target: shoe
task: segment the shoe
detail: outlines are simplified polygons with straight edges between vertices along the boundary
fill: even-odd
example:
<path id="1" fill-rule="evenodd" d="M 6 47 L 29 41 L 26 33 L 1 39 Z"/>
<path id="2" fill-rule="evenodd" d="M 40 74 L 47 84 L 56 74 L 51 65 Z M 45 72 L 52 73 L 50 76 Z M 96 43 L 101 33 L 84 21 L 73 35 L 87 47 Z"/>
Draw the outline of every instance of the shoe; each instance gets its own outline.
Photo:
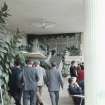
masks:
<path id="1" fill-rule="evenodd" d="M 44 105 L 41 101 L 40 105 Z"/>
<path id="2" fill-rule="evenodd" d="M 37 100 L 36 105 L 39 105 L 39 102 Z"/>

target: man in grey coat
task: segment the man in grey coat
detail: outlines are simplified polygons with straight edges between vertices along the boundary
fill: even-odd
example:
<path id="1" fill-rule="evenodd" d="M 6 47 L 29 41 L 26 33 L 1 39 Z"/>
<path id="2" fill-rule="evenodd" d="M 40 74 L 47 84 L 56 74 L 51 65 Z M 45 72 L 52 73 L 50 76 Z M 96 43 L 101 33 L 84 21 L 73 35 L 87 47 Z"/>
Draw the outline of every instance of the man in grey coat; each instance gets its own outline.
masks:
<path id="1" fill-rule="evenodd" d="M 28 105 L 28 104 L 30 100 L 30 105 L 36 105 L 36 98 L 37 86 L 38 76 L 36 70 L 34 70 L 34 68 L 32 66 L 32 61 L 30 60 L 27 61 L 27 66 L 24 68 L 23 73 L 23 80 L 24 84 L 23 93 L 23 105 Z"/>
<path id="2" fill-rule="evenodd" d="M 61 86 L 63 90 L 63 80 L 62 76 L 61 71 L 58 70 L 56 66 L 56 63 L 53 62 L 51 65 L 52 66 L 51 70 L 48 71 L 47 76 L 47 83 L 48 89 L 50 96 L 52 105 L 58 105 L 59 100 L 59 96 L 60 86 Z"/>

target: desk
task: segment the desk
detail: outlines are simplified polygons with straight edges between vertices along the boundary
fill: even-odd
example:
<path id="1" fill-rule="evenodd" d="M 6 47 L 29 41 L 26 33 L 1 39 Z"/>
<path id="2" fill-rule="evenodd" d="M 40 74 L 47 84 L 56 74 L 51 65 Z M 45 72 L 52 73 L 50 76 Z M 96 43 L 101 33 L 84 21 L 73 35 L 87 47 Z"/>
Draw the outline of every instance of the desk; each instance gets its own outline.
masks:
<path id="1" fill-rule="evenodd" d="M 85 97 L 84 95 L 70 95 L 73 97 L 81 98 L 80 105 L 82 105 L 82 102 Z"/>

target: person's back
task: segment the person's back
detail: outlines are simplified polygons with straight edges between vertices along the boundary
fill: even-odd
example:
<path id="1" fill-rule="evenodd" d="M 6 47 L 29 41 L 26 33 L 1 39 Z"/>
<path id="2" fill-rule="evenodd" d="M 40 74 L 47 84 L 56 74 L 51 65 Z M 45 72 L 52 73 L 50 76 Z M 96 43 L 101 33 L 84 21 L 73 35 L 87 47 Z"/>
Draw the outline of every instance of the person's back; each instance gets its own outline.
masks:
<path id="1" fill-rule="evenodd" d="M 37 82 L 38 76 L 37 78 L 37 73 L 33 67 L 28 67 L 28 66 L 24 68 L 23 75 L 24 86 L 24 90 L 32 90 L 37 89 L 35 87 L 37 86 Z"/>
<path id="2" fill-rule="evenodd" d="M 46 75 L 45 69 L 40 66 L 38 66 L 34 69 L 36 69 L 39 77 L 39 80 L 37 84 L 39 85 L 37 86 L 43 86 L 44 84 L 44 79 Z"/>
<path id="3" fill-rule="evenodd" d="M 20 68 L 14 67 L 12 68 L 11 81 L 12 87 L 10 87 L 14 89 L 19 88 L 19 81 L 20 83 L 19 77 L 22 71 L 22 69 Z"/>
<path id="4" fill-rule="evenodd" d="M 61 83 L 62 85 L 62 78 L 60 72 L 61 71 L 58 71 L 56 67 L 53 67 L 49 72 L 49 79 L 48 83 L 49 91 L 58 91 L 60 88 Z"/>
<path id="5" fill-rule="evenodd" d="M 50 95 L 51 100 L 52 104 L 53 105 L 58 105 L 59 97 L 59 95 L 60 85 L 63 89 L 63 80 L 62 76 L 61 71 L 58 71 L 57 67 L 56 69 L 56 64 L 54 63 L 52 63 L 52 69 L 48 71 L 48 73 L 47 77 L 48 75 L 47 80 L 47 84 Z"/>
<path id="6" fill-rule="evenodd" d="M 37 71 L 35 71 L 35 70 L 32 66 L 32 61 L 30 60 L 27 61 L 27 65 L 25 68 L 24 66 L 23 75 L 24 88 L 23 91 L 23 105 L 28 105 L 28 101 L 30 101 L 30 105 L 35 105 L 36 103 L 36 98 L 37 100 L 36 96 L 37 88 L 37 84 L 38 78 Z"/>
<path id="7" fill-rule="evenodd" d="M 14 67 L 11 68 L 11 75 L 10 76 L 8 85 L 10 90 L 9 91 L 10 95 L 14 98 L 16 105 L 21 105 L 21 101 L 22 91 L 22 80 L 21 79 L 22 69 L 20 65 L 20 62 L 16 60 L 14 63 Z"/>
<path id="8" fill-rule="evenodd" d="M 80 81 L 84 80 L 84 70 L 80 70 L 78 74 L 78 80 Z"/>
<path id="9" fill-rule="evenodd" d="M 81 65 L 81 70 L 79 70 L 78 75 L 78 80 L 80 81 L 84 81 L 84 65 Z"/>
<path id="10" fill-rule="evenodd" d="M 35 60 L 33 66 L 35 69 L 36 72 L 37 70 L 38 77 L 39 79 L 37 83 L 37 104 L 43 105 L 42 96 L 43 89 L 42 89 L 45 82 L 46 74 L 45 69 L 40 66 L 40 61 L 39 60 Z"/>
<path id="11" fill-rule="evenodd" d="M 75 67 L 73 66 L 71 66 L 70 69 L 70 73 L 71 77 L 76 77 L 75 71 Z"/>

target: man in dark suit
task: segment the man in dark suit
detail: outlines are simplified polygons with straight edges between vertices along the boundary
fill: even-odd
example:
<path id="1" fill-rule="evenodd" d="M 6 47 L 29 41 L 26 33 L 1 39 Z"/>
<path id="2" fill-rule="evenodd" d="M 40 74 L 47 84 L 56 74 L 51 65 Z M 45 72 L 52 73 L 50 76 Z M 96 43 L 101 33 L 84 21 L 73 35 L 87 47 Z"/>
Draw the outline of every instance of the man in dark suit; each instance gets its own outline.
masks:
<path id="1" fill-rule="evenodd" d="M 11 74 L 9 82 L 9 86 L 10 90 L 9 91 L 10 95 L 14 98 L 15 102 L 16 105 L 21 105 L 21 101 L 22 91 L 22 82 L 20 77 L 21 77 L 22 70 L 20 64 L 20 62 L 19 61 L 15 61 L 14 65 L 15 66 L 11 68 Z"/>

